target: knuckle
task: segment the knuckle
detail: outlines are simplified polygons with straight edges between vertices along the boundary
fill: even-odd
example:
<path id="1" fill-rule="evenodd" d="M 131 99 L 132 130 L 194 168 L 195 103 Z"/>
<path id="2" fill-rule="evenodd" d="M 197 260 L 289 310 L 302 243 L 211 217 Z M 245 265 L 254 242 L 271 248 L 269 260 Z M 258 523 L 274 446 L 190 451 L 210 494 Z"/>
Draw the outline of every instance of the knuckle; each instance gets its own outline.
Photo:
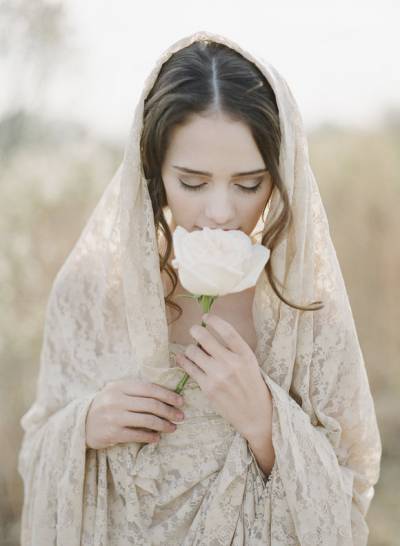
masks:
<path id="1" fill-rule="evenodd" d="M 160 401 L 156 399 L 152 399 L 151 404 L 151 411 L 157 414 L 158 415 L 164 413 L 165 409 L 164 410 L 165 405 Z"/>
<path id="2" fill-rule="evenodd" d="M 149 417 L 149 426 L 152 428 L 158 428 L 162 422 L 162 420 L 161 419 L 153 415 Z"/>

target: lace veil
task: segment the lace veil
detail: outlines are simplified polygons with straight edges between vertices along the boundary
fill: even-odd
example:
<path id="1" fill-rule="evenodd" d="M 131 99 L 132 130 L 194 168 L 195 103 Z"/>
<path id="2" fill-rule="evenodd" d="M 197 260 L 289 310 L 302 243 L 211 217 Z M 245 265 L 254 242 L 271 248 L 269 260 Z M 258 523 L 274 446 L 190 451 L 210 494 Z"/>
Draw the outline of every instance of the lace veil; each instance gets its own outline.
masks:
<path id="1" fill-rule="evenodd" d="M 365 544 L 368 531 L 365 518 L 378 479 L 381 447 L 374 408 L 363 359 L 344 282 L 331 237 L 324 207 L 310 166 L 305 133 L 298 107 L 283 77 L 268 62 L 224 36 L 201 31 L 178 40 L 162 53 L 145 81 L 135 112 L 121 165 L 106 188 L 80 236 L 54 280 L 47 306 L 36 399 L 21 421 L 25 434 L 19 457 L 19 471 L 24 480 L 25 494 L 21 543 L 45 545 L 57 537 L 57 545 L 80 545 L 81 535 L 93 523 L 98 538 L 84 544 L 102 544 L 109 492 L 108 475 L 113 474 L 113 487 L 125 493 L 124 519 L 141 545 L 143 514 L 137 506 L 137 488 L 154 493 L 164 454 L 153 445 L 129 444 L 101 450 L 95 455 L 85 453 L 84 428 L 86 412 L 96 392 L 109 381 L 133 375 L 174 389 L 183 371 L 171 365 L 165 307 L 152 207 L 140 159 L 140 143 L 144 100 L 151 89 L 164 62 L 178 50 L 198 40 L 213 40 L 230 46 L 255 64 L 265 76 L 276 94 L 282 134 L 280 172 L 288 192 L 293 213 L 293 224 L 271 257 L 274 274 L 283 285 L 283 295 L 297 303 L 324 302 L 322 310 L 302 312 L 285 305 L 273 292 L 264 273 L 259 277 L 252 311 L 258 340 L 256 353 L 264 378 L 271 391 L 274 406 L 273 439 L 276 459 L 267 503 L 272 517 L 267 526 L 264 508 L 257 512 L 258 530 L 247 544 L 277 544 Z M 215 540 L 230 518 L 215 524 L 204 515 L 203 525 L 188 531 L 187 544 L 231 544 Z M 236 437 L 232 445 L 246 469 L 250 462 L 243 438 Z M 279 193 L 273 190 L 266 222 L 280 211 Z M 227 483 L 223 492 L 227 506 L 236 506 Z M 239 474 L 230 476 L 231 487 L 239 482 Z M 233 538 L 233 527 L 222 536 Z"/>

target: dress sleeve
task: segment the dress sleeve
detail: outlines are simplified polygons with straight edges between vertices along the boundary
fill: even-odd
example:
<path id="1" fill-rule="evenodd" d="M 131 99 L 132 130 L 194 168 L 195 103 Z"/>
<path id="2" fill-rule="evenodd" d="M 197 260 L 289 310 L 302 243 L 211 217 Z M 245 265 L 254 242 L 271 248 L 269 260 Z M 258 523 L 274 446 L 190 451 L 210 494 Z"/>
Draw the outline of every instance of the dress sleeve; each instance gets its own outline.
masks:
<path id="1" fill-rule="evenodd" d="M 86 415 L 94 394 L 74 400 L 39 424 L 43 410 L 39 402 L 34 403 L 20 422 L 25 432 L 18 460 L 18 470 L 24 482 L 24 502 L 21 521 L 21 546 L 39 546 L 45 544 L 79 545 L 83 507 L 82 501 L 86 452 L 85 425 Z"/>
<path id="2" fill-rule="evenodd" d="M 379 475 L 381 452 L 381 441 L 367 375 L 353 321 L 347 321 L 347 327 L 338 316 L 339 325 L 332 320 L 330 326 L 325 323 L 325 317 L 312 319 L 313 353 L 307 367 L 304 361 L 295 363 L 292 382 L 288 392 L 261 367 L 261 372 L 271 392 L 273 406 L 272 425 L 272 441 L 275 452 L 275 462 L 272 471 L 281 482 L 294 528 L 301 545 L 347 545 L 366 546 L 368 537 L 368 528 L 365 519 Z M 272 518 L 274 518 L 274 499 L 272 494 L 271 502 Z"/>
<path id="3" fill-rule="evenodd" d="M 68 342 L 65 329 L 61 328 L 54 310 L 54 293 L 47 306 L 44 336 L 35 400 L 20 422 L 24 433 L 18 457 L 18 471 L 23 481 L 24 491 L 24 499 L 21 517 L 21 546 L 40 546 L 54 544 L 61 546 L 80 546 L 83 491 L 86 456 L 86 440 L 85 429 L 87 412 L 97 390 L 80 371 L 79 366 L 73 366 L 73 354 L 74 345 Z M 68 327 L 68 321 L 63 326 Z"/>

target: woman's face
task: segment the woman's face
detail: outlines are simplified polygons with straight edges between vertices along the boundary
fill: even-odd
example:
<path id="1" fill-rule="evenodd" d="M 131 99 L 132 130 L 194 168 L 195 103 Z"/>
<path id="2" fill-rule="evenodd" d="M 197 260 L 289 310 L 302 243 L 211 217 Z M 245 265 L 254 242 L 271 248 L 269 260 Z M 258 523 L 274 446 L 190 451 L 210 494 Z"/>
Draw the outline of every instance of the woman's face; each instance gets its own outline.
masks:
<path id="1" fill-rule="evenodd" d="M 172 213 L 172 231 L 178 224 L 188 231 L 204 228 L 240 229 L 249 236 L 255 227 L 271 194 L 273 187 L 271 177 L 249 129 L 247 125 L 240 121 L 234 121 L 222 114 L 215 114 L 205 117 L 196 114 L 191 116 L 188 122 L 175 128 L 172 132 L 169 144 L 161 172 L 166 192 L 167 201 Z"/>

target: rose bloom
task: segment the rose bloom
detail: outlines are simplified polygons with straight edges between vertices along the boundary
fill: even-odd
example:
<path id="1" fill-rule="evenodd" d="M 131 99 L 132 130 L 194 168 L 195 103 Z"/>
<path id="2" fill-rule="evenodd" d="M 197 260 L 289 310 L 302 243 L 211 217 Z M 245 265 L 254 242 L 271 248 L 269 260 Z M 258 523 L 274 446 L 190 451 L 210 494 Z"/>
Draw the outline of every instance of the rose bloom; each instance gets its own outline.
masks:
<path id="1" fill-rule="evenodd" d="M 195 295 L 205 295 L 220 296 L 241 291 L 254 286 L 270 255 L 270 250 L 258 243 L 252 244 L 251 238 L 240 230 L 225 231 L 221 229 L 210 229 L 206 227 L 202 230 L 189 232 L 179 225 L 173 233 L 173 240 L 175 257 L 172 262 L 173 267 L 177 269 L 180 281 L 184 288 Z"/>

